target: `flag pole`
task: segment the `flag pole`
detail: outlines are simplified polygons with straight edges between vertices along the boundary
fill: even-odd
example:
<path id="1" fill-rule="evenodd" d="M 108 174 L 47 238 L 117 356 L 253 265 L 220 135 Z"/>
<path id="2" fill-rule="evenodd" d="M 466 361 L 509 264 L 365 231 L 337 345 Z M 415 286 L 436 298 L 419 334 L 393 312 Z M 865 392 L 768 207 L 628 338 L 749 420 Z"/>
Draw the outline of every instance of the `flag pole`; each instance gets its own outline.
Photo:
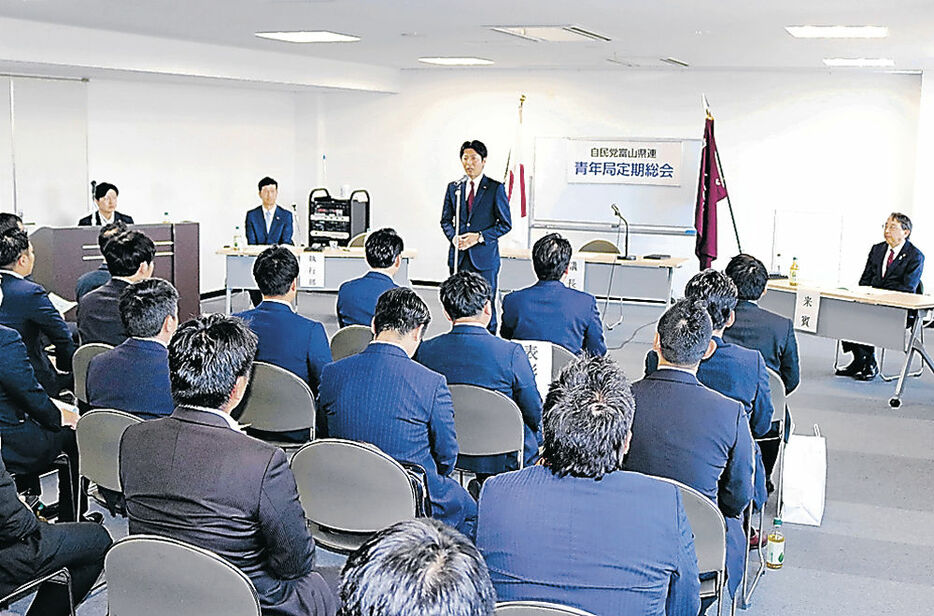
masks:
<path id="1" fill-rule="evenodd" d="M 525 94 L 520 95 L 518 110 L 519 122 L 519 131 L 521 128 L 523 117 L 523 105 L 527 98 Z M 512 148 L 510 148 L 507 157 L 506 165 L 504 173 L 504 181 L 508 179 L 512 156 Z"/>
<path id="2" fill-rule="evenodd" d="M 731 202 L 730 195 L 727 185 L 724 172 L 719 153 L 719 147 L 715 151 L 715 158 L 721 182 L 722 182 L 725 193 L 732 225 L 737 245 L 738 252 L 743 253 L 742 249 L 737 226 Z M 706 117 L 711 120 L 714 119 L 705 95 L 702 95 L 705 109 Z"/>

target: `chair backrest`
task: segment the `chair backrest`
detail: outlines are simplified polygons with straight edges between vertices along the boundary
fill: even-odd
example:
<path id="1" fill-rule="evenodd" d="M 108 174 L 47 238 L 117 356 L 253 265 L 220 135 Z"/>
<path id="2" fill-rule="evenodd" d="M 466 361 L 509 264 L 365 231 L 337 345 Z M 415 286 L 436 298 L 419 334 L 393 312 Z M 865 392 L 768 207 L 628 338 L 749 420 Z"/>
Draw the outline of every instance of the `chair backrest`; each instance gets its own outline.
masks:
<path id="1" fill-rule="evenodd" d="M 556 379 L 562 369 L 567 365 L 574 360 L 576 356 L 572 352 L 557 344 L 552 343 L 552 380 Z"/>
<path id="2" fill-rule="evenodd" d="M 594 239 L 581 246 L 578 252 L 604 253 L 619 254 L 620 250 L 614 243 L 604 239 Z"/>
<path id="3" fill-rule="evenodd" d="M 339 439 L 320 439 L 302 447 L 291 460 L 291 467 L 297 484 L 300 500 L 307 519 L 316 524 L 340 531 L 358 533 L 376 532 L 399 521 L 416 518 L 416 495 L 408 474 L 401 464 L 371 444 Z"/>
<path id="4" fill-rule="evenodd" d="M 725 574 L 726 544 L 726 524 L 723 516 L 716 504 L 696 490 L 680 482 L 668 478 L 655 476 L 656 479 L 675 485 L 680 489 L 684 509 L 693 532 L 699 573 L 717 572 L 722 580 Z"/>
<path id="5" fill-rule="evenodd" d="M 780 421 L 784 416 L 786 401 L 785 385 L 780 376 L 773 370 L 767 368 L 769 375 L 769 383 L 771 395 L 771 401 L 773 408 L 772 421 Z"/>
<path id="6" fill-rule="evenodd" d="M 263 362 L 255 362 L 249 386 L 240 407 L 242 411 L 237 421 L 254 429 L 272 432 L 280 432 L 309 429 L 314 431 L 316 411 L 314 397 L 308 385 L 292 373 L 279 367 Z"/>
<path id="7" fill-rule="evenodd" d="M 374 335 L 370 327 L 362 325 L 349 325 L 339 330 L 332 338 L 330 342 L 330 346 L 333 362 L 363 351 L 366 347 L 373 339 Z"/>
<path id="8" fill-rule="evenodd" d="M 522 467 L 524 442 L 524 428 L 521 411 L 513 400 L 499 392 L 471 385 L 453 384 L 449 386 L 454 408 L 454 417 L 459 453 L 463 455 L 493 455 L 509 453 L 517 453 L 520 467 Z"/>
<path id="9" fill-rule="evenodd" d="M 83 402 L 87 402 L 87 393 L 86 382 L 88 369 L 91 359 L 104 352 L 113 348 L 113 346 L 103 343 L 91 343 L 80 346 L 73 355 L 72 364 L 74 379 L 74 392 L 77 399 Z"/>
<path id="10" fill-rule="evenodd" d="M 107 583 L 108 613 L 112 616 L 150 616 L 156 614 L 170 614 L 174 616 L 202 616 L 206 614 L 222 614 L 226 616 L 260 616 L 261 612 L 258 595 L 252 582 L 243 572 L 213 552 L 169 538 L 150 535 L 132 535 L 115 543 L 105 555 L 105 576 Z"/>
<path id="11" fill-rule="evenodd" d="M 126 428 L 144 421 L 140 417 L 121 411 L 108 409 L 91 410 L 79 418 L 75 428 L 78 452 L 79 474 L 100 486 L 118 492 L 122 491 L 119 469 L 119 451 L 120 441 Z"/>
<path id="12" fill-rule="evenodd" d="M 365 246 L 365 241 L 367 236 L 366 232 L 355 235 L 348 243 L 348 247 L 352 248 L 357 247 L 361 248 Z"/>
<path id="13" fill-rule="evenodd" d="M 496 604 L 494 614 L 494 616 L 593 616 L 590 612 L 567 606 L 544 602 L 534 601 L 510 601 Z"/>

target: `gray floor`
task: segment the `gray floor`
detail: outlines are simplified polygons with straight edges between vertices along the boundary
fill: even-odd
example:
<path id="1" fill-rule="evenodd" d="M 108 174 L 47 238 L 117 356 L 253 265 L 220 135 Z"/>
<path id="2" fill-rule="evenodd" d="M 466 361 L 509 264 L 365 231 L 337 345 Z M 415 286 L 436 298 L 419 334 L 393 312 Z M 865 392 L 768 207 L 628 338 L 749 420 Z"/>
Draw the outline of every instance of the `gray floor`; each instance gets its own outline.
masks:
<path id="1" fill-rule="evenodd" d="M 892 410 L 886 405 L 895 385 L 880 381 L 861 383 L 832 376 L 834 341 L 801 335 L 802 384 L 789 401 L 800 434 L 819 424 L 828 446 L 828 471 L 825 515 L 821 528 L 786 525 L 785 568 L 765 574 L 746 613 L 791 616 L 810 614 L 897 614 L 926 613 L 934 601 L 934 566 L 925 549 L 934 547 L 934 535 L 925 535 L 929 522 L 934 528 L 934 492 L 926 489 L 934 470 L 934 374 L 910 381 L 900 409 Z M 624 321 L 606 335 L 612 354 L 632 380 L 641 377 L 643 356 L 651 344 L 658 308 L 626 305 Z M 301 295 L 300 312 L 323 322 L 330 337 L 337 329 L 333 295 Z M 434 289 L 422 289 L 434 317 L 429 329 L 429 338 L 448 329 Z M 82 616 L 106 614 L 106 590 L 100 590 L 78 610 Z M 344 559 L 319 550 L 318 563 L 333 574 Z M 125 522 L 107 522 L 114 537 L 125 535 Z M 204 311 L 223 311 L 221 299 L 203 302 Z M 246 309 L 249 300 L 244 294 L 235 298 L 234 310 Z M 619 307 L 609 306 L 608 323 L 620 318 Z M 14 613 L 23 613 L 23 604 L 14 606 Z"/>

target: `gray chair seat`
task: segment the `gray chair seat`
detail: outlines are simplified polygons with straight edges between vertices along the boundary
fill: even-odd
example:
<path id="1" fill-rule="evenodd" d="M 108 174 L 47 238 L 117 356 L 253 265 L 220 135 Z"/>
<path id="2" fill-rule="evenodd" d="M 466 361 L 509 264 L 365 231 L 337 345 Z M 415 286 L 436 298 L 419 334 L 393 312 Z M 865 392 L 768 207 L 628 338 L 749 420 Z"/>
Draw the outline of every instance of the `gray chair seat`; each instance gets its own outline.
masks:
<path id="1" fill-rule="evenodd" d="M 494 616 L 595 616 L 589 612 L 575 608 L 546 602 L 532 601 L 510 601 L 497 604 L 494 611 Z"/>
<path id="2" fill-rule="evenodd" d="M 73 355 L 72 364 L 72 368 L 74 376 L 74 392 L 77 399 L 84 403 L 88 402 L 86 382 L 88 368 L 91 360 L 98 355 L 115 347 L 104 343 L 90 343 L 80 346 Z"/>
<path id="3" fill-rule="evenodd" d="M 333 361 L 337 361 L 344 358 L 358 353 L 365 349 L 369 343 L 373 340 L 374 336 L 370 327 L 359 325 L 350 325 L 341 329 L 335 333 L 330 342 L 330 347 Z"/>
<path id="4" fill-rule="evenodd" d="M 314 433 L 316 410 L 314 397 L 308 385 L 292 373 L 277 366 L 263 362 L 255 362 L 249 387 L 243 400 L 238 408 L 242 410 L 237 418 L 238 422 L 251 428 L 268 432 L 284 432 L 304 430 L 310 430 L 310 438 L 314 439 Z M 296 449 L 304 443 L 268 441 L 285 449 Z"/>

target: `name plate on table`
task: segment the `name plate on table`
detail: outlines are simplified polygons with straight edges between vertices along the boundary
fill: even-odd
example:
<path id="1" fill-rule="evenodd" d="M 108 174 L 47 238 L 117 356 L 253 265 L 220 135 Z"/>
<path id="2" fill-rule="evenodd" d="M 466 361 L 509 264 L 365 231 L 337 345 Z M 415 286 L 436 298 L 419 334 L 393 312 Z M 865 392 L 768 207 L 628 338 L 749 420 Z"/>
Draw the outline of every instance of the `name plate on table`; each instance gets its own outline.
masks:
<path id="1" fill-rule="evenodd" d="M 311 288 L 323 288 L 325 284 L 325 257 L 322 253 L 308 252 L 301 252 L 299 259 L 299 287 L 304 289 Z"/>
<path id="2" fill-rule="evenodd" d="M 798 286 L 796 290 L 796 299 L 794 319 L 794 329 L 812 333 L 816 333 L 819 314 L 821 297 L 819 289 Z"/>
<path id="3" fill-rule="evenodd" d="M 568 274 L 565 283 L 568 288 L 583 291 L 584 287 L 584 277 L 585 263 L 584 259 L 572 259 L 568 266 Z"/>
<path id="4" fill-rule="evenodd" d="M 516 341 L 524 348 L 528 356 L 536 382 L 537 388 L 543 400 L 547 394 L 552 378 L 552 343 L 545 341 Z"/>

